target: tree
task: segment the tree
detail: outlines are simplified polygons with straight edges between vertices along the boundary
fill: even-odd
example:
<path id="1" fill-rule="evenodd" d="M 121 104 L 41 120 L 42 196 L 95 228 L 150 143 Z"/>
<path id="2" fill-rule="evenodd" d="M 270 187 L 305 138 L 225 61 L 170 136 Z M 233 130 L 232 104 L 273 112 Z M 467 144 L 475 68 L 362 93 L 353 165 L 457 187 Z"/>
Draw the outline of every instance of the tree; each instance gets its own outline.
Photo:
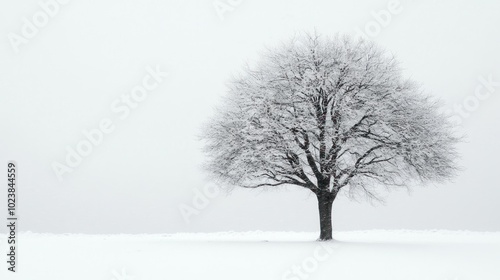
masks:
<path id="1" fill-rule="evenodd" d="M 404 78 L 395 58 L 371 42 L 338 35 L 332 38 L 324 38 L 318 35 L 307 34 L 294 39 L 278 48 L 267 50 L 260 61 L 252 66 L 248 66 L 229 83 L 229 92 L 215 115 L 209 122 L 203 134 L 206 141 L 205 150 L 208 157 L 207 168 L 221 183 L 248 188 L 271 187 L 293 185 L 310 190 L 317 196 L 320 218 L 320 240 L 332 240 L 332 205 L 341 189 L 350 195 L 363 194 L 370 198 L 379 198 L 377 189 L 447 181 L 455 174 L 457 153 L 455 146 L 459 142 L 447 117 L 441 112 L 439 102 L 423 93 L 419 86 L 411 80 Z"/>

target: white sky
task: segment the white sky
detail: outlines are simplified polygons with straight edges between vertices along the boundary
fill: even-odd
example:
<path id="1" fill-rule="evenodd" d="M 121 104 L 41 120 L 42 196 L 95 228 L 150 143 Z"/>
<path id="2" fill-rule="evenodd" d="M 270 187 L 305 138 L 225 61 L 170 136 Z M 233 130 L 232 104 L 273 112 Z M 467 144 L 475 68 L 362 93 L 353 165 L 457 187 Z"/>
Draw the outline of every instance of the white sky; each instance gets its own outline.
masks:
<path id="1" fill-rule="evenodd" d="M 308 1 L 304 0 L 270 1 L 258 0 L 244 1 L 220 20 L 211 0 L 199 1 L 124 0 L 88 1 L 74 0 L 60 8 L 59 12 L 15 53 L 7 36 L 12 32 L 20 35 L 24 17 L 30 18 L 41 10 L 37 0 L 14 1 L 0 0 L 0 130 L 0 174 L 6 174 L 6 161 L 13 159 L 19 163 L 19 203 L 20 229 L 41 232 L 121 233 L 247 230 L 273 230 L 316 231 L 319 225 L 315 198 L 306 191 L 295 188 L 280 191 L 240 190 L 211 200 L 209 206 L 187 224 L 179 213 L 179 204 L 191 204 L 194 189 L 202 189 L 208 182 L 200 166 L 203 160 L 198 137 L 200 129 L 225 91 L 224 83 L 247 61 L 252 61 L 264 47 L 289 38 L 296 32 L 315 29 L 326 36 L 341 32 L 354 34 L 375 19 L 371 13 L 386 9 L 388 1 Z M 426 91 L 443 99 L 448 109 L 473 96 L 481 75 L 500 82 L 500 38 L 498 34 L 500 1 L 407 1 L 401 0 L 402 9 L 373 39 L 398 56 L 407 74 L 422 84 Z M 415 188 L 410 196 L 404 191 L 388 193 L 385 205 L 350 201 L 342 196 L 334 203 L 334 226 L 336 230 L 383 229 L 453 229 L 500 231 L 500 190 L 497 177 L 500 131 L 497 121 L 500 116 L 500 86 L 496 86 L 488 99 L 482 101 L 461 126 L 469 138 L 461 147 L 463 171 L 455 182 L 435 187 Z M 51 167 L 53 161 L 64 162 L 67 146 L 73 147 L 83 139 L 82 130 L 96 128 L 103 118 L 111 118 L 116 127 L 72 173 L 65 174 L 63 182 L 58 181 Z M 112 102 L 141 83 L 148 65 L 169 71 L 170 77 L 148 96 L 128 118 L 122 120 L 109 108 Z M 6 209 L 6 191 L 0 191 L 0 209 Z"/>

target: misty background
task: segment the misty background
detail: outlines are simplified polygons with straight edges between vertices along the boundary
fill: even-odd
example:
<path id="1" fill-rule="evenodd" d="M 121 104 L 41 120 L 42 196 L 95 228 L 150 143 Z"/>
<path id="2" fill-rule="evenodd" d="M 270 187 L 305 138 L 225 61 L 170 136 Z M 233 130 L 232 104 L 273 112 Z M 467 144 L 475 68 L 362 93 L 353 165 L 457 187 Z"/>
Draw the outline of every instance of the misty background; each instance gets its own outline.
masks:
<path id="1" fill-rule="evenodd" d="M 68 1 L 38 32 L 15 50 L 9 38 L 10 33 L 21 34 L 24 17 L 31 19 L 41 8 L 38 0 L 12 1 L 1 0 L 0 5 L 0 120 L 0 175 L 6 182 L 7 160 L 18 162 L 18 215 L 20 231 L 67 233 L 160 233 L 264 230 L 269 231 L 316 231 L 319 227 L 316 198 L 308 191 L 293 187 L 270 190 L 236 190 L 229 194 L 221 193 L 187 223 L 179 210 L 180 205 L 192 206 L 196 190 L 202 190 L 209 182 L 202 166 L 204 159 L 199 138 L 200 130 L 226 91 L 225 84 L 245 63 L 254 61 L 266 46 L 272 46 L 300 32 L 313 30 L 328 36 L 340 32 L 356 36 L 370 24 L 377 23 L 374 14 L 387 9 L 389 1 L 307 1 L 303 0 L 271 1 L 172 1 L 146 0 Z M 369 37 L 397 56 L 408 76 L 421 83 L 426 92 L 443 100 L 445 107 L 450 110 L 472 101 L 482 78 L 500 82 L 500 38 L 498 34 L 500 2 L 494 1 L 401 1 L 399 13 L 392 15 L 388 24 Z M 500 231 L 500 190 L 498 186 L 499 126 L 500 85 L 489 90 L 490 96 L 476 103 L 459 128 L 468 137 L 460 147 L 462 171 L 452 183 L 413 189 L 411 194 L 403 190 L 386 193 L 385 204 L 351 200 L 341 194 L 333 206 L 333 230 L 396 229 L 438 229 L 492 231 Z M 115 127 L 72 172 L 63 175 L 63 181 L 59 181 L 51 165 L 55 162 L 64 163 L 68 146 L 74 148 L 84 137 L 82 130 L 96 129 L 104 118 L 111 118 Z M 143 82 L 148 66 L 170 72 L 169 76 L 123 119 L 111 109 L 112 103 Z M 7 209 L 7 187 L 0 191 L 0 209 Z M 232 7 L 221 14 L 219 2 Z"/>

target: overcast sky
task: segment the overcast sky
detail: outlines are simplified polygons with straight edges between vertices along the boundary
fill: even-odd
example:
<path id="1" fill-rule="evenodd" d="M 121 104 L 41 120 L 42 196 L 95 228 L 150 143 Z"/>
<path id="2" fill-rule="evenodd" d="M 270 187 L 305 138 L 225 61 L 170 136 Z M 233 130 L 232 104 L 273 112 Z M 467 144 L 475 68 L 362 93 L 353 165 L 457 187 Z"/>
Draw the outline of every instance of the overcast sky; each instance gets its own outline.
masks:
<path id="1" fill-rule="evenodd" d="M 298 32 L 315 30 L 323 35 L 333 35 L 338 32 L 359 35 L 359 30 L 368 30 L 368 37 L 396 55 L 408 76 L 421 83 L 426 92 L 442 99 L 449 110 L 465 105 L 465 116 L 461 128 L 468 140 L 460 146 L 462 171 L 455 181 L 444 185 L 386 193 L 386 204 L 352 201 L 343 195 L 334 203 L 333 230 L 393 229 L 453 229 L 487 231 L 500 231 L 500 190 L 498 181 L 500 85 L 485 80 L 500 81 L 500 38 L 498 34 L 500 1 L 400 1 L 398 5 L 385 0 L 348 1 L 264 0 L 238 1 L 86 0 L 76 0 L 43 9 L 36 0 L 12 1 L 1 0 L 0 5 L 0 130 L 0 173 L 5 182 L 7 161 L 15 160 L 19 167 L 19 214 L 21 231 L 89 233 L 154 233 L 264 230 L 283 231 L 317 231 L 319 227 L 316 198 L 304 190 L 292 187 L 278 191 L 239 190 L 210 199 L 208 205 L 186 223 L 179 211 L 180 205 L 191 206 L 196 190 L 202 190 L 209 182 L 201 167 L 204 158 L 198 138 L 202 126 L 225 93 L 225 82 L 247 62 L 253 61 L 264 48 L 289 38 Z M 81 131 L 98 129 L 103 121 L 108 130 L 99 144 L 70 172 L 63 174 L 61 182 L 52 168 L 55 161 L 66 165 L 67 147 L 73 149 L 86 138 Z M 136 86 L 142 86 L 145 80 L 149 88 L 140 103 L 129 105 L 124 100 Z M 6 209 L 6 191 L 0 191 L 0 209 Z M 27 26 L 34 22 L 41 26 L 34 31 Z M 150 74 L 154 72 L 169 72 L 167 79 L 160 74 Z M 128 113 L 123 106 L 136 106 Z M 386 21 L 377 24 L 376 15 Z M 44 18 L 45 9 L 53 14 Z"/>

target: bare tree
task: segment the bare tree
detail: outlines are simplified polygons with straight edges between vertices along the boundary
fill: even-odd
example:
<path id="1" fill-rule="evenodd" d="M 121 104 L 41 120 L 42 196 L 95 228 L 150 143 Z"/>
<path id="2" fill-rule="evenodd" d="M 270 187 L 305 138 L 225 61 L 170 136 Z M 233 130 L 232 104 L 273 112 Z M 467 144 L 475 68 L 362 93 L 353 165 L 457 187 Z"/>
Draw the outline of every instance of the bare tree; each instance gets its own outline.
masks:
<path id="1" fill-rule="evenodd" d="M 229 83 L 230 90 L 222 105 L 206 127 L 203 134 L 209 159 L 207 167 L 220 181 L 229 185 L 252 188 L 295 185 L 312 191 L 318 199 L 321 231 L 320 240 L 332 240 L 332 205 L 340 190 L 346 190 L 348 194 L 361 193 L 371 198 L 378 198 L 377 189 L 391 187 L 405 187 L 415 183 L 441 182 L 450 179 L 455 173 L 457 156 L 455 145 L 458 141 L 446 116 L 441 113 L 439 103 L 422 93 L 419 87 L 413 81 L 404 78 L 395 58 L 372 43 L 361 39 L 357 40 L 344 36 L 325 38 L 316 35 L 306 34 L 278 48 L 267 51 L 256 65 L 246 67 L 244 71 Z"/>

